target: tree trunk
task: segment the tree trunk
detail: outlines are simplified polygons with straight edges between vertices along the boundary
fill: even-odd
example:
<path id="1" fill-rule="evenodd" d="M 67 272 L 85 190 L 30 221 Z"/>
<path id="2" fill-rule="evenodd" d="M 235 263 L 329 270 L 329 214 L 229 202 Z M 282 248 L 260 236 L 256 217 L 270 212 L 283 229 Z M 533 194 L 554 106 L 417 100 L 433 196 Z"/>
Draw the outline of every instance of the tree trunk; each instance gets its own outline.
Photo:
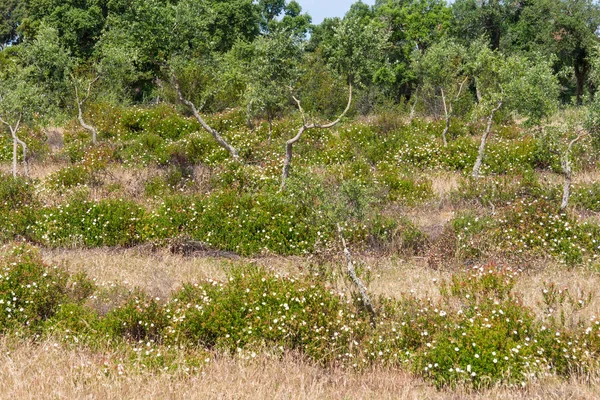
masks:
<path id="1" fill-rule="evenodd" d="M 86 123 L 83 118 L 82 111 L 82 104 L 83 103 L 78 100 L 77 99 L 78 109 L 78 120 L 81 126 L 92 134 L 92 141 L 94 145 L 97 144 L 97 129 L 94 127 Z"/>
<path id="2" fill-rule="evenodd" d="M 13 178 L 16 178 L 17 176 L 17 157 L 18 143 L 13 134 L 13 155 L 12 166 Z"/>
<path id="3" fill-rule="evenodd" d="M 491 112 L 489 117 L 487 126 L 486 131 L 482 137 L 479 149 L 477 158 L 473 168 L 472 175 L 473 178 L 478 178 L 484 155 L 486 143 L 491 131 L 494 114 L 499 110 L 502 105 L 502 101 L 500 101 L 497 106 Z"/>
<path id="4" fill-rule="evenodd" d="M 369 295 L 367 291 L 366 287 L 357 275 L 355 270 L 354 265 L 351 259 L 351 255 L 348 249 L 339 224 L 337 224 L 338 233 L 342 243 L 344 249 L 344 253 L 347 261 L 348 274 L 353 283 L 355 284 L 359 291 L 360 299 L 363 304 L 365 308 L 369 313 L 371 317 L 371 322 L 375 324 L 375 319 L 376 313 L 373 306 Z"/>
<path id="5" fill-rule="evenodd" d="M 12 167 L 13 177 L 16 178 L 17 176 L 17 157 L 18 145 L 21 144 L 23 148 L 23 158 L 25 173 L 28 178 L 29 174 L 27 162 L 27 147 L 25 143 L 18 138 L 17 133 L 20 125 L 21 119 L 20 115 L 18 119 L 14 126 L 10 124 L 6 121 L 0 117 L 0 122 L 7 126 L 10 130 L 13 141 L 13 154 Z"/>
<path id="6" fill-rule="evenodd" d="M 349 94 L 347 106 L 335 121 L 325 124 L 308 124 L 307 121 L 306 116 L 302 108 L 301 103 L 292 93 L 292 97 L 297 104 L 303 120 L 303 124 L 295 137 L 286 142 L 286 156 L 284 162 L 280 191 L 284 191 L 285 187 L 286 181 L 289 176 L 289 174 L 292 156 L 293 145 L 298 142 L 305 131 L 315 128 L 328 129 L 336 125 L 345 115 L 349 110 L 351 105 L 353 88 L 351 83 L 349 86 Z"/>
<path id="7" fill-rule="evenodd" d="M 443 102 L 445 117 L 445 123 L 446 121 L 445 127 L 442 133 L 443 143 L 444 147 L 447 147 L 448 144 L 447 139 L 447 134 L 449 130 L 450 124 L 450 114 L 448 110 L 446 99 L 443 88 L 440 88 Z"/>
<path id="8" fill-rule="evenodd" d="M 571 165 L 570 154 L 572 150 L 573 145 L 583 137 L 587 136 L 588 132 L 581 132 L 575 139 L 571 140 L 565 152 L 561 158 L 561 166 L 563 171 L 564 177 L 562 202 L 560 208 L 563 212 L 567 208 L 569 203 L 571 186 L 572 180 L 572 169 Z"/>
<path id="9" fill-rule="evenodd" d="M 92 141 L 94 145 L 97 143 L 97 129 L 84 121 L 83 116 L 82 108 L 85 103 L 90 97 L 91 89 L 94 83 L 100 79 L 101 75 L 97 75 L 88 85 L 86 96 L 82 100 L 80 98 L 75 77 L 71 75 L 75 91 L 76 101 L 78 108 L 78 121 L 82 127 L 88 131 L 92 134 Z"/>
<path id="10" fill-rule="evenodd" d="M 235 161 L 239 161 L 239 155 L 237 149 L 231 145 L 214 129 L 207 124 L 199 113 L 195 105 L 190 101 L 184 98 L 175 77 L 173 77 L 173 82 L 179 98 L 181 102 L 187 105 L 191 110 L 194 116 L 204 129 L 213 136 L 213 137 L 223 148 L 227 150 L 230 155 Z"/>
<path id="11" fill-rule="evenodd" d="M 411 111 L 409 117 L 409 124 L 411 123 L 414 117 L 416 108 L 418 101 L 418 93 L 419 89 L 418 86 L 415 92 L 415 100 L 412 106 Z"/>
<path id="12" fill-rule="evenodd" d="M 28 179 L 29 177 L 29 172 L 27 156 L 28 149 L 26 143 L 18 138 L 15 133 L 14 138 L 18 144 L 20 144 L 22 148 L 23 154 L 23 164 L 25 175 Z"/>
<path id="13" fill-rule="evenodd" d="M 289 176 L 290 167 L 293 154 L 293 145 L 299 141 L 304 131 L 308 129 L 304 124 L 299 130 L 296 136 L 286 142 L 286 154 L 282 174 L 282 178 L 280 187 L 280 191 L 283 191 L 285 189 L 286 181 Z"/>

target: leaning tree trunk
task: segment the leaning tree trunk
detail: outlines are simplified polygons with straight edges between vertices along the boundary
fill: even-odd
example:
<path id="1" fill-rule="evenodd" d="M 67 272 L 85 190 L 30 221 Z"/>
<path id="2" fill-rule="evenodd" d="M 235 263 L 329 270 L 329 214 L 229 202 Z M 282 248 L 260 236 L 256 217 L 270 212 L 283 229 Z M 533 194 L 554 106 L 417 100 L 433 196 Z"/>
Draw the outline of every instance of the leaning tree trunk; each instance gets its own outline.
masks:
<path id="1" fill-rule="evenodd" d="M 484 156 L 486 143 L 489 136 L 491 132 L 491 130 L 494 114 L 499 110 L 502 105 L 502 101 L 500 101 L 496 107 L 492 110 L 489 117 L 487 126 L 486 131 L 482 137 L 481 142 L 479 148 L 478 155 L 472 171 L 472 177 L 477 178 L 479 177 L 480 170 Z"/>
<path id="2" fill-rule="evenodd" d="M 178 84 L 177 80 L 173 76 L 173 83 L 179 98 L 181 102 L 188 106 L 191 110 L 194 116 L 204 129 L 205 130 L 212 135 L 215 140 L 226 150 L 235 161 L 239 161 L 239 155 L 237 149 L 231 145 L 221 136 L 219 132 L 214 129 L 209 125 L 205 121 L 202 117 L 194 104 L 190 101 L 185 98 L 182 93 Z"/>
<path id="3" fill-rule="evenodd" d="M 446 99 L 443 88 L 440 88 L 441 92 L 444 109 L 445 117 L 445 127 L 442 133 L 443 143 L 444 147 L 447 147 L 448 144 L 447 139 L 447 134 L 449 130 L 450 126 L 450 113 L 448 109 Z"/>
<path id="4" fill-rule="evenodd" d="M 308 124 L 306 117 L 301 105 L 301 102 L 292 93 L 292 97 L 297 104 L 303 120 L 303 124 L 298 131 L 298 133 L 291 139 L 286 142 L 286 155 L 283 168 L 280 190 L 281 191 L 285 190 L 286 181 L 289 176 L 290 167 L 293 154 L 293 147 L 301 138 L 305 131 L 316 128 L 327 129 L 336 125 L 343 118 L 350 108 L 352 100 L 352 83 L 349 86 L 349 96 L 347 105 L 343 112 L 338 117 L 335 121 L 325 124 Z"/>
<path id="5" fill-rule="evenodd" d="M 416 107 L 417 106 L 419 97 L 418 96 L 419 89 L 417 86 L 417 88 L 414 95 L 415 97 L 414 103 L 413 103 L 409 117 L 409 123 L 411 123 L 415 115 Z"/>
<path id="6" fill-rule="evenodd" d="M 87 90 L 86 96 L 82 99 L 80 99 L 76 81 L 73 75 L 71 75 L 75 91 L 76 101 L 78 108 L 78 121 L 83 128 L 88 131 L 92 134 L 92 143 L 95 145 L 97 142 L 97 135 L 98 133 L 96 128 L 86 123 L 83 117 L 83 113 L 82 109 L 84 105 L 90 96 L 92 85 L 100 79 L 100 75 L 96 76 L 89 84 Z"/>
<path id="7" fill-rule="evenodd" d="M 365 308 L 369 312 L 371 319 L 371 321 L 374 325 L 376 314 L 372 302 L 368 293 L 366 287 L 362 281 L 357 275 L 352 261 L 350 252 L 347 247 L 341 228 L 339 224 L 337 224 L 338 233 L 344 249 L 344 253 L 347 261 L 347 265 L 348 275 L 352 281 L 358 289 L 360 295 L 360 299 Z"/>
<path id="8" fill-rule="evenodd" d="M 564 174 L 563 193 L 560 209 L 565 210 L 568 206 L 569 201 L 570 197 L 570 193 L 572 180 L 572 168 L 571 164 L 570 155 L 573 145 L 583 137 L 587 135 L 587 132 L 582 132 L 574 139 L 570 142 L 565 152 L 561 158 L 561 166 Z"/>
<path id="9" fill-rule="evenodd" d="M 83 118 L 82 111 L 82 102 L 78 101 L 78 120 L 81 126 L 92 134 L 92 142 L 94 145 L 97 144 L 97 129 L 91 125 L 87 124 Z"/>

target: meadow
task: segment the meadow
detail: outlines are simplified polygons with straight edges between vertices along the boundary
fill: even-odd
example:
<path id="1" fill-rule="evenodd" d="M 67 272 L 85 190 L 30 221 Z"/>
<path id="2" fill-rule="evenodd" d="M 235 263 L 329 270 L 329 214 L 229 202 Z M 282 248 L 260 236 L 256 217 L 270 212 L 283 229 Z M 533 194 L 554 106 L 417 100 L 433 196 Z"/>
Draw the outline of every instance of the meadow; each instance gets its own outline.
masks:
<path id="1" fill-rule="evenodd" d="M 483 123 L 455 121 L 446 147 L 441 140 L 444 120 L 404 118 L 393 111 L 346 119 L 335 130 L 312 130 L 297 144 L 286 189 L 279 189 L 285 141 L 298 129 L 297 114 L 275 121 L 270 133 L 267 121 L 248 129 L 244 112 L 234 109 L 210 116 L 210 123 L 239 149 L 241 162 L 234 161 L 193 119 L 164 104 L 151 107 L 117 107 L 98 104 L 89 113 L 100 134 L 97 146 L 75 123 L 45 130 L 29 129 L 23 136 L 31 150 L 30 179 L 9 177 L 11 153 L 1 153 L 3 175 L 0 179 L 0 287 L 3 382 L 10 382 L 3 398 L 30 398 L 42 392 L 70 398 L 191 398 L 598 398 L 600 306 L 596 288 L 600 282 L 600 174 L 594 141 L 584 141 L 573 149 L 573 188 L 568 208 L 560 210 L 563 180 L 560 155 L 541 129 L 497 118 L 479 179 L 470 176 Z M 337 225 L 341 228 L 360 278 L 366 283 L 376 314 L 370 315 L 348 275 Z"/>

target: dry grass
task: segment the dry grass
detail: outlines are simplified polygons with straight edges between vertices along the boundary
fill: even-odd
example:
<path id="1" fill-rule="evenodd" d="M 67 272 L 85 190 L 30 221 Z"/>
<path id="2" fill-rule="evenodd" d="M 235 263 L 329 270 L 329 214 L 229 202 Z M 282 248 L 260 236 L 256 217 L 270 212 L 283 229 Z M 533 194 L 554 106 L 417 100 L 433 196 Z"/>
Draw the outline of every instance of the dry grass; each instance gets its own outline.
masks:
<path id="1" fill-rule="evenodd" d="M 472 399 L 589 399 L 600 398 L 600 388 L 595 384 L 589 385 L 579 381 L 563 381 L 550 378 L 546 381 L 534 383 L 524 389 L 501 387 L 478 393 L 474 393 L 462 387 L 451 391 L 440 391 L 405 372 L 389 369 L 375 369 L 358 373 L 339 369 L 323 369 L 294 355 L 286 355 L 281 358 L 260 355 L 250 360 L 244 360 L 234 357 L 217 355 L 198 373 L 190 374 L 182 371 L 167 373 L 144 371 L 118 363 L 118 353 L 94 353 L 81 349 L 63 347 L 49 340 L 36 344 L 4 338 L 0 342 L 0 380 L 3 384 L 0 399 L 247 399 Z M 117 365 L 112 367 L 106 373 L 106 365 Z"/>
<path id="2" fill-rule="evenodd" d="M 309 260 L 299 257 L 268 257 L 234 260 L 210 257 L 188 257 L 172 254 L 165 250 L 148 252 L 137 249 L 119 250 L 108 249 L 70 250 L 43 250 L 44 260 L 49 264 L 64 266 L 71 272 L 85 272 L 100 285 L 109 285 L 117 282 L 129 288 L 140 288 L 155 296 L 166 298 L 185 283 L 210 279 L 224 279 L 232 266 L 252 264 L 261 266 L 279 273 L 296 275 L 314 272 L 314 267 Z M 448 280 L 455 271 L 446 269 L 436 270 L 427 267 L 426 259 L 418 257 L 407 259 L 355 255 L 354 260 L 358 265 L 371 270 L 370 292 L 374 295 L 395 298 L 411 293 L 423 298 L 429 297 L 434 300 L 439 300 L 438 282 Z M 600 275 L 584 268 L 566 269 L 561 265 L 549 261 L 541 262 L 537 267 L 521 273 L 515 289 L 523 298 L 524 304 L 542 314 L 542 291 L 544 284 L 553 283 L 569 292 L 574 298 L 587 297 L 588 292 L 592 294 L 591 302 L 574 316 L 586 319 L 593 315 L 600 316 L 600 296 L 596 293 L 600 283 Z M 327 267 L 340 286 L 346 282 L 340 278 L 345 272 L 344 263 L 341 258 L 339 262 Z"/>

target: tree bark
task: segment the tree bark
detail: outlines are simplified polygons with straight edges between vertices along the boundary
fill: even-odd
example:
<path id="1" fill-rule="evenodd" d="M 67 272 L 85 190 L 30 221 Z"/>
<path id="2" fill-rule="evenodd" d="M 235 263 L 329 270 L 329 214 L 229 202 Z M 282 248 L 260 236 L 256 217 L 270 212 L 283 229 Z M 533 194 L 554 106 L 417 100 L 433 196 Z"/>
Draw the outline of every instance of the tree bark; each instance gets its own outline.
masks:
<path id="1" fill-rule="evenodd" d="M 443 143 L 444 147 L 447 147 L 448 144 L 447 139 L 447 134 L 449 130 L 450 126 L 450 114 L 448 110 L 446 99 L 443 88 L 440 88 L 441 92 L 444 109 L 445 115 L 445 123 L 446 121 L 445 127 L 442 133 Z"/>
<path id="2" fill-rule="evenodd" d="M 235 161 L 239 161 L 239 155 L 237 149 L 228 143 L 217 131 L 207 124 L 198 111 L 195 105 L 184 97 L 181 91 L 177 81 L 173 75 L 173 83 L 176 90 L 179 98 L 181 102 L 188 106 L 191 110 L 194 116 L 204 129 L 213 136 L 213 137 L 223 148 L 227 150 L 230 155 Z"/>
<path id="3" fill-rule="evenodd" d="M 575 139 L 571 140 L 565 152 L 561 158 L 561 166 L 563 171 L 564 177 L 562 202 L 560 208 L 563 212 L 568 206 L 570 196 L 570 192 L 572 180 L 572 169 L 571 165 L 570 154 L 572 150 L 573 145 L 582 138 L 588 134 L 587 132 L 581 132 Z"/>
<path id="4" fill-rule="evenodd" d="M 411 109 L 411 111 L 409 117 L 409 124 L 411 123 L 414 117 L 416 108 L 418 101 L 418 95 L 419 89 L 417 86 L 417 88 L 415 91 L 415 100 Z"/>
<path id="5" fill-rule="evenodd" d="M 376 313 L 365 285 L 364 284 L 357 275 L 351 257 L 351 255 L 348 249 L 339 224 L 337 224 L 338 233 L 344 249 L 344 253 L 347 261 L 347 268 L 349 277 L 358 289 L 361 297 L 360 299 L 363 304 L 365 308 L 369 313 L 371 317 L 371 322 L 375 324 L 375 319 Z"/>
<path id="6" fill-rule="evenodd" d="M 17 134 L 20 125 L 21 119 L 20 115 L 17 121 L 14 126 L 10 124 L 6 121 L 0 117 L 0 122 L 7 126 L 10 130 L 13 141 L 13 152 L 12 169 L 13 177 L 16 178 L 17 176 L 17 161 L 18 145 L 20 144 L 23 149 L 23 159 L 24 169 L 26 177 L 29 177 L 29 173 L 27 159 L 27 145 L 19 138 Z"/>
<path id="7" fill-rule="evenodd" d="M 292 93 L 292 96 L 298 107 L 303 119 L 303 124 L 298 131 L 298 133 L 291 139 L 286 142 L 286 155 L 283 168 L 280 190 L 281 191 L 285 190 L 286 181 L 289 176 L 290 167 L 293 154 L 293 145 L 299 141 L 305 131 L 316 128 L 328 129 L 336 125 L 343 118 L 350 108 L 352 100 L 352 90 L 353 92 L 352 83 L 349 86 L 349 96 L 347 105 L 343 112 L 338 117 L 335 121 L 323 125 L 314 123 L 308 124 L 305 113 L 302 108 L 301 103 Z"/>
<path id="8" fill-rule="evenodd" d="M 75 90 L 76 100 L 78 108 L 78 120 L 81 126 L 92 134 L 92 142 L 94 145 L 97 144 L 97 133 L 98 133 L 96 128 L 86 123 L 83 117 L 82 107 L 88 99 L 90 95 L 92 85 L 100 79 L 100 75 L 96 76 L 89 84 L 87 90 L 86 96 L 82 99 L 80 99 L 78 91 L 77 84 L 75 79 L 72 74 L 71 76 Z"/>
<path id="9" fill-rule="evenodd" d="M 486 131 L 482 137 L 481 142 L 479 148 L 478 154 L 472 173 L 472 178 L 478 178 L 482 162 L 484 156 L 486 143 L 491 131 L 491 128 L 493 120 L 494 114 L 500 109 L 502 105 L 502 101 L 499 101 L 498 105 L 492 110 L 489 117 L 487 126 Z"/>
<path id="10" fill-rule="evenodd" d="M 444 147 L 447 147 L 448 143 L 447 140 L 447 135 L 449 131 L 451 119 L 453 112 L 453 103 L 457 101 L 460 97 L 465 84 L 468 80 L 468 75 L 460 84 L 458 91 L 454 100 L 447 102 L 443 88 L 440 88 L 442 97 L 445 115 L 445 122 L 446 122 L 444 130 L 442 134 Z"/>

